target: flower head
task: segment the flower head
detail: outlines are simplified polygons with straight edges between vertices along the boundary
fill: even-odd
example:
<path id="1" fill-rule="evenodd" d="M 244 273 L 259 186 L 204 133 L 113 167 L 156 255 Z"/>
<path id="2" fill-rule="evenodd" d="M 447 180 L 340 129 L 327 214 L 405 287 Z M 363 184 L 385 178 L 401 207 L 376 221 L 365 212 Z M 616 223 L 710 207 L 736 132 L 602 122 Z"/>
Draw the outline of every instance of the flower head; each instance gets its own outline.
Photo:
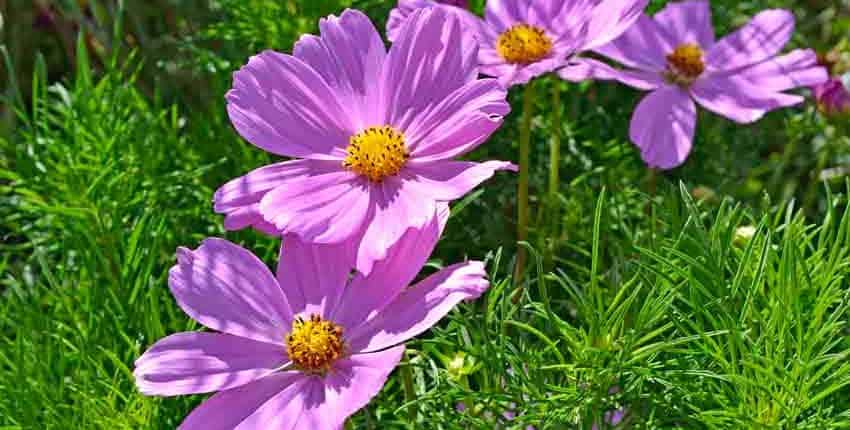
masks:
<path id="1" fill-rule="evenodd" d="M 643 160 L 650 166 L 665 169 L 677 167 L 685 161 L 691 150 L 696 120 L 696 103 L 709 110 L 739 123 L 751 123 L 763 117 L 768 111 L 801 103 L 802 97 L 784 93 L 794 88 L 819 84 L 827 80 L 826 71 L 817 65 L 817 56 L 812 50 L 796 50 L 784 55 L 778 55 L 790 39 L 794 29 L 794 16 L 783 10 L 767 10 L 756 15 L 747 25 L 719 40 L 715 40 L 708 0 L 689 0 L 669 4 L 653 17 L 643 16 L 619 38 L 595 51 L 622 64 L 625 70 L 615 69 L 600 62 L 588 59 L 574 70 L 561 72 L 565 78 L 588 77 L 599 79 L 614 79 L 639 89 L 651 91 L 639 104 L 632 117 L 630 137 L 640 149 Z"/>
<path id="2" fill-rule="evenodd" d="M 350 273 L 354 254 L 349 245 L 308 245 L 293 236 L 284 236 L 276 277 L 251 252 L 222 239 L 206 239 L 197 250 L 179 249 L 177 265 L 169 272 L 169 286 L 177 302 L 188 315 L 215 332 L 190 332 L 174 334 L 155 343 L 136 362 L 134 373 L 138 387 L 144 394 L 166 396 L 217 392 L 192 412 L 179 427 L 183 430 L 280 429 L 305 430 L 335 430 L 380 391 L 390 373 L 402 358 L 404 341 L 427 330 L 461 301 L 476 298 L 489 287 L 482 262 L 470 262 L 450 266 L 408 288 L 432 251 L 449 213 L 444 204 L 422 229 L 408 229 L 368 276 Z"/>
<path id="3" fill-rule="evenodd" d="M 850 91 L 841 78 L 832 78 L 826 82 L 813 87 L 813 94 L 817 103 L 819 110 L 827 115 L 835 115 L 850 114 Z"/>
<path id="4" fill-rule="evenodd" d="M 215 194 L 215 211 L 226 215 L 225 227 L 232 230 L 251 226 L 270 234 L 292 234 L 309 243 L 336 244 L 348 241 L 356 242 L 356 268 L 365 275 L 407 228 L 425 226 L 437 205 L 459 198 L 499 170 L 515 168 L 508 162 L 473 163 L 451 160 L 479 146 L 500 126 L 509 109 L 505 91 L 494 79 L 478 79 L 476 44 L 463 32 L 461 22 L 440 7 L 414 10 L 389 53 L 371 22 L 360 12 L 348 9 L 339 17 L 332 16 L 320 22 L 321 36 L 304 35 L 295 45 L 293 56 L 268 51 L 251 58 L 247 65 L 235 73 L 233 89 L 227 94 L 227 109 L 235 129 L 251 143 L 274 154 L 296 158 L 260 168 L 224 185 Z"/>

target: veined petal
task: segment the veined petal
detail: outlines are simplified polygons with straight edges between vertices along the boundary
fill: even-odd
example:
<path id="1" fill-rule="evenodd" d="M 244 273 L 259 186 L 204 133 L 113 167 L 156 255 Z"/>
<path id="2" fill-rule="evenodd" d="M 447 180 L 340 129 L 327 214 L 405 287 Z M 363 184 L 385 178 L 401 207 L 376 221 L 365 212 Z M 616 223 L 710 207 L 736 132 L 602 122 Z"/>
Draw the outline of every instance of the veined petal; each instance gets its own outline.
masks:
<path id="1" fill-rule="evenodd" d="M 477 36 L 477 31 L 481 24 L 479 18 L 464 8 L 451 2 L 430 0 L 399 0 L 397 7 L 391 10 L 387 22 L 387 38 L 392 42 L 399 38 L 409 17 L 418 9 L 429 7 L 440 7 L 453 14 L 462 21 L 462 27 L 472 35 Z"/>
<path id="2" fill-rule="evenodd" d="M 386 48 L 380 36 L 369 18 L 358 10 L 347 9 L 338 17 L 332 15 L 319 21 L 321 36 L 305 35 L 295 44 L 293 55 L 308 64 L 323 77 L 339 99 L 339 104 L 355 122 L 357 128 L 373 125 L 368 122 L 375 120 L 377 113 L 377 86 L 373 84 L 378 80 L 386 57 Z"/>
<path id="3" fill-rule="evenodd" d="M 145 395 L 169 396 L 204 393 L 229 389 L 243 385 L 270 374 L 276 369 L 288 362 L 285 348 L 281 345 L 276 345 L 225 334 L 197 332 L 186 332 L 172 335 L 160 340 L 148 349 L 135 363 L 134 375 L 139 389 Z"/>
<path id="4" fill-rule="evenodd" d="M 352 172 L 341 170 L 336 172 L 305 176 L 289 181 L 266 194 L 260 202 L 260 210 L 266 220 L 283 232 L 296 234 L 304 241 L 314 243 L 339 243 L 348 239 L 361 232 L 370 207 L 370 189 L 375 187 L 365 178 Z"/>
<path id="5" fill-rule="evenodd" d="M 264 429 L 289 430 L 304 429 L 298 426 L 298 420 L 305 406 L 303 396 L 306 387 L 311 378 L 298 372 L 292 371 L 273 374 L 243 386 L 216 393 L 191 412 L 177 429 L 182 430 L 255 430 Z"/>
<path id="6" fill-rule="evenodd" d="M 480 163 L 460 161 L 442 161 L 423 164 L 412 164 L 401 174 L 407 182 L 406 186 L 416 190 L 417 194 L 426 195 L 438 201 L 449 201 L 461 198 L 473 189 L 494 175 L 496 171 L 503 170 L 517 171 L 517 166 L 509 162 L 497 161 L 491 161 Z"/>
<path id="7" fill-rule="evenodd" d="M 388 305 L 376 316 L 360 327 L 355 329 L 349 339 L 352 350 L 365 352 L 380 350 L 403 342 L 427 330 L 445 316 L 459 303 L 464 300 L 476 299 L 489 287 L 483 262 L 469 262 L 454 265 L 437 272 L 398 296 L 393 302 Z"/>
<path id="8" fill-rule="evenodd" d="M 266 194 L 273 189 L 283 185 L 288 181 L 305 175 L 325 173 L 340 170 L 339 161 L 323 162 L 311 160 L 294 160 L 264 166 L 254 170 L 243 176 L 230 181 L 218 189 L 214 195 L 214 208 L 216 212 L 225 215 L 225 228 L 232 230 L 238 230 L 250 226 L 269 234 L 278 235 L 278 229 L 271 224 L 265 221 L 259 211 L 259 203 Z"/>
<path id="9" fill-rule="evenodd" d="M 502 124 L 504 116 L 510 112 L 510 105 L 506 102 L 507 93 L 496 80 L 482 79 L 470 82 L 453 92 L 438 104 L 423 112 L 410 124 L 406 135 L 410 142 L 411 161 L 416 160 L 422 162 L 452 158 L 463 154 L 475 148 L 486 141 Z"/>
<path id="10" fill-rule="evenodd" d="M 632 26 L 641 15 L 648 4 L 648 0 L 602 0 L 593 10 L 589 18 L 586 36 L 584 42 L 579 50 L 590 50 L 604 45 L 616 39 Z"/>
<path id="11" fill-rule="evenodd" d="M 674 45 L 689 44 L 698 44 L 703 51 L 712 47 L 715 41 L 714 29 L 712 23 L 712 17 L 709 0 L 687 0 L 670 3 L 653 17 L 654 21 L 661 27 L 673 38 Z"/>
<path id="12" fill-rule="evenodd" d="M 793 33 L 795 25 L 794 16 L 786 10 L 774 9 L 764 11 L 756 15 L 750 22 L 740 29 L 728 35 L 716 43 L 706 54 L 706 64 L 710 70 L 724 71 L 733 70 L 746 66 L 759 63 L 779 53 L 789 41 Z"/>
<path id="13" fill-rule="evenodd" d="M 740 77 L 720 76 L 698 80 L 691 88 L 691 93 L 700 105 L 716 113 L 739 123 L 751 123 L 761 119 L 768 111 L 801 103 L 805 100 L 799 96 L 770 91 L 753 86 Z"/>
<path id="14" fill-rule="evenodd" d="M 276 280 L 264 263 L 247 250 L 223 239 L 208 238 L 195 251 L 180 247 L 177 252 L 178 264 L 169 270 L 169 286 L 177 302 L 188 315 L 205 326 L 218 331 L 263 342 L 282 344 L 285 329 L 291 326 L 293 314 Z"/>
<path id="15" fill-rule="evenodd" d="M 349 280 L 349 276 L 354 265 L 354 243 L 347 241 L 338 244 L 326 245 L 305 243 L 295 235 L 285 235 L 282 242 L 277 273 L 277 279 L 295 315 L 310 315 L 314 314 L 327 318 L 336 306 Z"/>
<path id="16" fill-rule="evenodd" d="M 827 70 L 818 64 L 817 55 L 813 50 L 794 50 L 787 54 L 769 59 L 757 64 L 736 72 L 737 75 L 742 77 L 755 87 L 763 91 L 779 92 L 801 87 L 810 87 L 826 82 L 829 78 Z"/>
<path id="17" fill-rule="evenodd" d="M 679 87 L 671 86 L 666 86 L 653 91 L 642 100 L 634 111 L 630 128 L 630 139 L 640 148 L 642 158 L 649 166 L 664 169 L 670 169 L 681 165 L 687 158 L 691 150 L 696 124 L 696 108 L 688 94 Z"/>
<path id="18" fill-rule="evenodd" d="M 615 40 L 593 50 L 596 52 L 629 67 L 646 71 L 657 72 L 664 71 L 667 65 L 666 55 L 675 49 L 674 42 L 671 36 L 653 20 L 645 15 L 641 15 L 630 28 Z"/>
<path id="19" fill-rule="evenodd" d="M 571 60 L 570 64 L 558 71 L 559 76 L 564 79 L 571 82 L 580 82 L 591 79 L 596 80 L 615 80 L 632 87 L 643 90 L 652 90 L 664 85 L 664 81 L 662 77 L 659 73 L 639 70 L 619 70 L 597 60 L 586 58 L 575 58 Z"/>
<path id="20" fill-rule="evenodd" d="M 398 294 L 408 287 L 427 261 L 442 234 L 449 216 L 448 204 L 439 204 L 433 217 L 426 225 L 420 228 L 412 227 L 407 229 L 399 239 L 386 251 L 386 257 L 375 262 L 367 276 L 359 273 L 353 278 L 331 319 L 348 328 L 356 327 L 395 299 Z"/>
<path id="21" fill-rule="evenodd" d="M 267 51 L 252 57 L 247 64 L 234 74 L 233 89 L 227 93 L 227 109 L 232 123 L 241 136 L 256 146 L 275 154 L 292 157 L 320 159 L 342 159 L 349 137 L 353 134 L 355 126 L 344 108 L 340 105 L 337 92 L 333 90 L 319 73 L 301 60 L 291 56 L 271 51 Z"/>
<path id="22" fill-rule="evenodd" d="M 442 8 L 433 8 L 418 9 L 412 14 L 402 35 L 392 46 L 383 70 L 381 81 L 384 111 L 384 124 L 390 124 L 399 129 L 406 131 L 410 123 L 427 110 L 440 103 L 458 89 L 477 78 L 477 42 L 461 28 L 461 22 Z"/>

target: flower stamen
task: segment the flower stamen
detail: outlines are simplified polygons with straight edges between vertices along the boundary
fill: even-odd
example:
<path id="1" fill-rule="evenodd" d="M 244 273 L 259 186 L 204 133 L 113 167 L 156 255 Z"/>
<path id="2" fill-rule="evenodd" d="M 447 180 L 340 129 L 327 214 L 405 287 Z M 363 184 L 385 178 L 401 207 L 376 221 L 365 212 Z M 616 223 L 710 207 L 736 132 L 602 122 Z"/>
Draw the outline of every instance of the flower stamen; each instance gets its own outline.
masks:
<path id="1" fill-rule="evenodd" d="M 697 44 L 687 43 L 678 46 L 673 52 L 666 57 L 668 65 L 666 77 L 669 82 L 682 86 L 687 86 L 693 83 L 705 70 L 705 64 L 702 50 Z"/>
<path id="2" fill-rule="evenodd" d="M 371 127 L 351 137 L 347 150 L 347 156 L 343 162 L 343 166 L 359 174 L 367 177 L 374 182 L 381 182 L 385 177 L 397 174 L 406 163 L 409 156 L 406 148 L 404 134 L 390 126 Z"/>
<path id="3" fill-rule="evenodd" d="M 344 353 L 345 347 L 342 328 L 330 321 L 322 319 L 319 315 L 313 314 L 308 321 L 300 317 L 296 318 L 292 326 L 292 330 L 286 338 L 287 353 L 296 368 L 306 373 L 317 374 L 325 374 L 331 367 Z"/>
<path id="4" fill-rule="evenodd" d="M 512 27 L 500 35 L 497 41 L 497 51 L 508 63 L 517 64 L 530 64 L 545 58 L 552 50 L 553 44 L 551 40 L 542 29 L 526 24 L 519 24 Z"/>

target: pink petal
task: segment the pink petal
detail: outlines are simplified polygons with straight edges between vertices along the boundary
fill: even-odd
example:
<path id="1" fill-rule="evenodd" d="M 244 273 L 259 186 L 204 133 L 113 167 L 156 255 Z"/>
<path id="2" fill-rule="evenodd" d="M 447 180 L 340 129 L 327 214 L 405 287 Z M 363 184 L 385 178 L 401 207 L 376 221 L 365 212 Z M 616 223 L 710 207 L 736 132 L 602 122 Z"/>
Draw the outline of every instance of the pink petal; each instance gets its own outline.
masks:
<path id="1" fill-rule="evenodd" d="M 355 118 L 358 128 L 370 126 L 377 116 L 377 105 L 378 99 L 376 82 L 380 75 L 386 55 L 385 45 L 369 18 L 358 10 L 347 9 L 338 17 L 332 15 L 319 21 L 321 36 L 304 35 L 296 44 L 293 51 L 293 55 L 313 67 L 324 79 L 334 91 L 341 107 L 347 111 L 350 117 Z"/>
<path id="2" fill-rule="evenodd" d="M 431 220 L 423 228 L 409 228 L 387 251 L 385 258 L 375 262 L 368 276 L 358 273 L 345 290 L 344 298 L 340 300 L 341 306 L 337 308 L 331 319 L 345 327 L 357 327 L 375 312 L 380 311 L 402 291 L 407 288 L 427 261 L 442 234 L 449 216 L 448 204 L 440 204 Z"/>
<path id="3" fill-rule="evenodd" d="M 448 159 L 461 155 L 475 148 L 487 140 L 502 124 L 504 116 L 510 112 L 510 105 L 506 102 L 507 93 L 497 81 L 489 79 L 482 79 L 471 82 L 456 90 L 431 109 L 418 117 L 410 124 L 406 136 L 409 142 L 409 149 L 413 160 L 424 161 Z"/>
<path id="4" fill-rule="evenodd" d="M 801 103 L 804 101 L 803 97 L 775 92 L 753 86 L 741 78 L 716 76 L 715 77 L 698 80 L 691 88 L 691 93 L 698 103 L 709 110 L 739 123 L 752 123 L 762 118 L 768 111 Z"/>
<path id="5" fill-rule="evenodd" d="M 302 430 L 331 429 L 341 428 L 347 418 L 368 404 L 370 400 L 380 392 L 392 371 L 399 364 L 405 349 L 403 345 L 375 353 L 353 355 L 336 363 L 333 370 L 323 378 L 311 378 L 303 393 L 303 401 L 304 407 L 295 429 Z M 264 428 L 278 428 L 272 426 Z"/>
<path id="6" fill-rule="evenodd" d="M 480 163 L 460 161 L 439 161 L 441 162 L 426 163 L 411 165 L 401 173 L 406 182 L 406 186 L 416 190 L 417 194 L 425 195 L 439 201 L 449 201 L 461 198 L 473 189 L 494 175 L 496 171 L 503 170 L 517 171 L 517 166 L 509 162 L 491 161 Z"/>
<path id="7" fill-rule="evenodd" d="M 178 263 L 169 272 L 169 285 L 172 293 L 184 312 L 203 325 L 214 330 L 263 342 L 282 344 L 285 331 L 291 326 L 292 312 L 276 280 L 264 263 L 247 250 L 223 239 L 211 238 L 205 240 L 197 250 L 182 248 L 177 251 Z"/>
<path id="8" fill-rule="evenodd" d="M 659 26 L 663 27 L 672 38 L 675 46 L 688 43 L 698 45 L 705 51 L 713 46 L 715 38 L 710 5 L 708 0 L 688 0 L 677 2 L 671 2 L 662 10 L 654 15 L 653 19 Z"/>
<path id="9" fill-rule="evenodd" d="M 419 9 L 429 7 L 442 7 L 448 12 L 453 14 L 464 23 L 462 25 L 466 31 L 472 31 L 474 35 L 478 27 L 480 27 L 480 19 L 468 11 L 465 6 L 457 4 L 451 4 L 452 2 L 428 0 L 399 0 L 397 7 L 390 11 L 387 23 L 387 38 L 392 42 L 399 38 L 411 14 Z"/>
<path id="10" fill-rule="evenodd" d="M 352 350 L 365 352 L 380 350 L 403 342 L 427 330 L 445 316 L 461 301 L 477 299 L 489 286 L 483 262 L 469 262 L 454 265 L 437 272 L 398 296 L 395 300 L 364 325 L 354 330 L 349 340 Z"/>
<path id="11" fill-rule="evenodd" d="M 292 157 L 322 159 L 341 159 L 350 136 L 355 132 L 353 122 L 340 102 L 339 94 L 331 88 L 318 72 L 301 60 L 291 56 L 271 51 L 266 51 L 252 57 L 247 64 L 234 74 L 233 88 L 227 95 L 227 109 L 232 123 L 241 136 L 256 146 L 275 154 Z"/>
<path id="12" fill-rule="evenodd" d="M 629 29 L 611 43 L 598 47 L 594 51 L 629 67 L 652 72 L 659 72 L 665 70 L 667 66 L 666 55 L 675 49 L 673 38 L 653 20 L 645 15 L 641 15 Z"/>
<path id="13" fill-rule="evenodd" d="M 405 31 L 392 47 L 384 67 L 381 82 L 385 116 L 383 122 L 406 132 L 411 121 L 440 103 L 458 89 L 477 78 L 477 41 L 462 29 L 460 20 L 442 8 L 426 8 L 415 11 L 410 17 Z"/>
<path id="14" fill-rule="evenodd" d="M 502 33 L 514 25 L 527 22 L 527 16 L 530 5 L 528 0 L 487 0 L 485 8 L 485 19 L 489 25 L 496 29 L 497 33 Z"/>
<path id="15" fill-rule="evenodd" d="M 285 348 L 281 345 L 276 345 L 225 334 L 197 332 L 186 332 L 172 335 L 160 340 L 148 349 L 135 363 L 134 374 L 138 388 L 144 395 L 170 396 L 213 392 L 240 386 L 267 375 L 288 362 Z"/>
<path id="16" fill-rule="evenodd" d="M 646 7 L 649 0 L 602 0 L 596 6 L 589 17 L 587 33 L 584 42 L 579 50 L 590 50 L 604 45 L 616 39 L 632 26 L 639 17 L 643 15 L 643 11 Z"/>
<path id="17" fill-rule="evenodd" d="M 218 189 L 214 196 L 214 208 L 216 212 L 225 215 L 225 228 L 232 230 L 237 230 L 248 227 L 252 227 L 269 234 L 277 235 L 278 231 L 273 225 L 265 221 L 259 211 L 259 203 L 266 194 L 273 189 L 283 185 L 288 181 L 304 175 L 324 173 L 340 169 L 339 162 L 322 162 L 310 160 L 294 160 L 264 166 L 250 172 L 246 175 L 230 181 Z"/>
<path id="18" fill-rule="evenodd" d="M 295 315 L 309 315 L 316 314 L 327 318 L 336 305 L 348 282 L 350 273 L 354 265 L 354 244 L 348 241 L 340 244 L 326 245 L 305 243 L 294 235 L 288 235 L 283 238 L 277 272 L 277 279 Z"/>
<path id="19" fill-rule="evenodd" d="M 754 86 L 764 91 L 779 92 L 801 87 L 808 87 L 817 85 L 827 81 L 829 77 L 826 69 L 818 64 L 817 56 L 814 51 L 807 49 L 793 51 L 785 55 L 775 57 L 737 72 L 741 76 Z"/>
<path id="20" fill-rule="evenodd" d="M 386 258 L 387 252 L 409 228 L 421 229 L 431 221 L 436 209 L 436 201 L 426 196 L 420 195 L 405 186 L 404 181 L 397 176 L 386 178 L 383 182 L 373 187 L 372 192 L 373 208 L 366 222 L 367 227 L 362 238 L 359 242 L 356 269 L 365 275 L 370 273 L 375 262 Z"/>
<path id="21" fill-rule="evenodd" d="M 688 95 L 680 87 L 667 86 L 658 89 L 646 96 L 639 104 L 635 110 L 631 121 L 630 132 L 631 139 L 641 150 L 641 155 L 643 159 L 649 166 L 664 169 L 669 169 L 679 166 L 686 160 L 691 148 L 695 130 L 696 118 L 696 107 Z"/>
<path id="22" fill-rule="evenodd" d="M 706 54 L 706 62 L 710 70 L 733 70 L 763 61 L 779 53 L 788 42 L 793 34 L 795 23 L 794 17 L 789 11 L 775 9 L 764 11 L 756 15 L 747 25 L 725 37 L 715 44 Z"/>
<path id="23" fill-rule="evenodd" d="M 370 201 L 369 195 L 373 186 L 368 180 L 352 172 L 342 171 L 315 175 L 306 175 L 290 181 L 266 194 L 260 202 L 260 210 L 264 218 L 283 232 L 297 234 L 303 241 L 315 243 L 339 243 L 349 239 L 360 232 L 369 211 Z"/>
<path id="24" fill-rule="evenodd" d="M 571 82 L 580 82 L 591 79 L 596 80 L 615 80 L 635 88 L 643 90 L 652 90 L 664 85 L 664 81 L 661 75 L 656 72 L 648 72 L 640 70 L 619 70 L 597 60 L 586 58 L 575 58 L 571 60 L 570 64 L 558 71 L 559 76 L 564 79 Z"/>
<path id="25" fill-rule="evenodd" d="M 303 394 L 311 379 L 299 372 L 292 371 L 277 373 L 260 379 L 252 383 L 228 390 L 219 392 L 209 398 L 189 414 L 177 430 L 262 430 L 266 429 L 285 430 L 304 429 L 299 426 L 298 420 L 305 408 Z"/>

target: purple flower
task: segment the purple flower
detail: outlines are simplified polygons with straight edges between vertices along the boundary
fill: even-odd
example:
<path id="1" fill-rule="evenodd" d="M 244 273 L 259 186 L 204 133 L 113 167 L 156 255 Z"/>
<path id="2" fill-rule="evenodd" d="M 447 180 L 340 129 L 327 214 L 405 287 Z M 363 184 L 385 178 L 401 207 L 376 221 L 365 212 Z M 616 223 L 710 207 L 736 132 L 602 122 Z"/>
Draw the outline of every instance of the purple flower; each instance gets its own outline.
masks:
<path id="1" fill-rule="evenodd" d="M 408 227 L 420 227 L 428 223 L 437 205 L 459 198 L 501 169 L 515 170 L 511 163 L 494 161 L 482 163 L 451 160 L 479 146 L 499 127 L 509 110 L 505 90 L 493 79 L 478 79 L 476 43 L 465 35 L 458 20 L 438 7 L 417 10 L 409 19 L 407 27 L 388 53 L 370 20 L 359 11 L 347 10 L 339 17 L 332 16 L 320 21 L 321 37 L 304 35 L 295 46 L 293 56 L 268 51 L 251 58 L 248 64 L 234 74 L 234 87 L 227 95 L 229 117 L 238 132 L 251 143 L 274 154 L 297 158 L 259 168 L 222 186 L 215 194 L 215 211 L 226 215 L 225 228 L 236 229 L 252 226 L 269 234 L 292 234 L 309 243 L 334 244 L 350 241 L 357 243 L 356 268 L 366 275 Z"/>
<path id="2" fill-rule="evenodd" d="M 171 335 L 157 342 L 137 360 L 134 373 L 139 390 L 146 395 L 168 396 L 217 392 L 192 412 L 179 427 L 184 430 L 277 429 L 304 430 L 338 430 L 349 416 L 364 406 L 379 392 L 404 352 L 403 342 L 427 330 L 462 300 L 478 298 L 488 287 L 483 262 L 461 263 L 444 269 L 407 288 L 426 261 L 449 216 L 445 204 L 423 229 L 408 229 L 368 276 L 349 274 L 354 255 L 349 245 L 307 245 L 293 236 L 284 236 L 276 278 L 252 253 L 223 239 L 208 239 L 196 250 L 178 249 L 178 264 L 169 272 L 169 286 L 180 307 L 195 320 L 216 332 L 187 332 Z"/>
<path id="3" fill-rule="evenodd" d="M 472 13 L 468 11 L 468 0 L 399 0 L 397 7 L 390 12 L 387 23 L 387 38 L 391 41 L 395 41 L 400 35 L 407 20 L 413 12 L 419 9 L 433 7 L 440 7 L 462 20 L 464 26 L 477 26 L 477 19 Z"/>
<path id="4" fill-rule="evenodd" d="M 623 421 L 626 416 L 626 408 L 621 408 L 616 410 L 611 411 L 607 411 L 604 415 L 604 422 L 606 425 L 606 427 L 616 427 Z M 592 430 L 597 430 L 600 428 L 595 422 L 592 426 Z"/>
<path id="5" fill-rule="evenodd" d="M 652 91 L 637 107 L 631 121 L 630 138 L 640 148 L 642 157 L 649 166 L 668 169 L 681 165 L 690 153 L 695 130 L 696 116 L 695 101 L 705 108 L 739 123 L 750 123 L 758 120 L 768 111 L 801 103 L 804 98 L 783 92 L 797 87 L 814 85 L 827 80 L 826 71 L 817 65 L 816 54 L 810 50 L 797 50 L 781 56 L 776 56 L 788 42 L 794 30 L 794 16 L 785 10 L 767 10 L 758 14 L 744 27 L 717 41 L 711 23 L 711 12 L 708 0 L 692 0 L 670 4 L 653 17 L 643 16 L 621 37 L 596 51 L 623 64 L 629 70 L 616 70 L 600 62 L 588 59 L 582 60 L 581 67 L 561 74 L 566 79 L 614 79 L 636 88 Z"/>
<path id="6" fill-rule="evenodd" d="M 812 90 L 819 109 L 826 115 L 837 115 L 850 113 L 850 92 L 841 79 L 836 77 L 831 79 L 824 83 L 814 86 Z"/>

